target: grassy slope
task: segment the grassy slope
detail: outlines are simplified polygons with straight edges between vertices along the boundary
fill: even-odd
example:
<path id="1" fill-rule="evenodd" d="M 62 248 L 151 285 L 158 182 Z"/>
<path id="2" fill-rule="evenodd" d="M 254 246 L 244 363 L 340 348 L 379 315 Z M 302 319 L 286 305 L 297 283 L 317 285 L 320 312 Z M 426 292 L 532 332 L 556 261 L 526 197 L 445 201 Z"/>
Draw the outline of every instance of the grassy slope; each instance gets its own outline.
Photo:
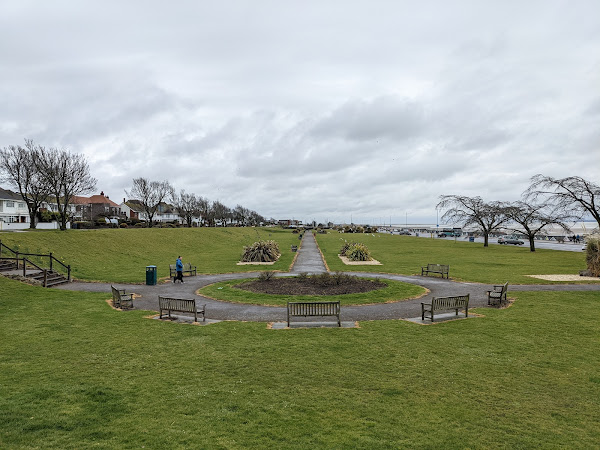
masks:
<path id="1" fill-rule="evenodd" d="M 402 321 L 361 322 L 361 329 L 267 330 L 264 323 L 225 322 L 203 327 L 146 320 L 144 311 L 118 312 L 107 307 L 105 294 L 73 293 L 27 286 L 0 276 L 0 448 L 85 448 L 260 447 L 291 448 L 506 447 L 596 447 L 600 439 L 600 388 L 598 340 L 600 313 L 599 293 L 519 293 L 515 305 L 506 310 L 479 310 L 487 317 L 423 327 Z"/>
<path id="2" fill-rule="evenodd" d="M 318 234 L 317 241 L 325 257 L 330 270 L 395 273 L 410 275 L 421 273 L 421 267 L 431 263 L 446 264 L 450 265 L 450 277 L 456 280 L 463 280 L 494 284 L 507 281 L 513 284 L 541 284 L 550 282 L 531 278 L 524 275 L 543 274 L 577 274 L 586 267 L 584 254 L 576 252 L 545 250 L 530 252 L 528 247 L 520 247 L 492 245 L 486 248 L 481 244 L 450 240 L 429 239 L 406 236 L 396 236 L 380 234 L 342 234 L 334 231 L 324 235 Z M 345 240 L 365 243 L 371 251 L 372 257 L 381 262 L 383 266 L 345 266 L 337 255 Z"/>
<path id="3" fill-rule="evenodd" d="M 157 265 L 158 277 L 169 277 L 169 264 L 174 264 L 178 255 L 182 255 L 184 262 L 190 262 L 197 267 L 198 273 L 222 273 L 256 271 L 267 267 L 271 270 L 288 271 L 295 254 L 290 251 L 290 245 L 298 243 L 298 237 L 285 230 L 277 229 L 245 228 L 199 228 L 155 229 L 116 229 L 96 230 L 46 231 L 22 233 L 4 233 L 0 235 L 0 240 L 7 245 L 22 252 L 39 253 L 52 253 L 73 268 L 73 276 L 79 279 L 112 282 L 145 282 L 145 268 L 149 265 Z M 236 266 L 243 251 L 243 247 L 261 239 L 273 239 L 279 243 L 282 256 L 274 266 Z"/>

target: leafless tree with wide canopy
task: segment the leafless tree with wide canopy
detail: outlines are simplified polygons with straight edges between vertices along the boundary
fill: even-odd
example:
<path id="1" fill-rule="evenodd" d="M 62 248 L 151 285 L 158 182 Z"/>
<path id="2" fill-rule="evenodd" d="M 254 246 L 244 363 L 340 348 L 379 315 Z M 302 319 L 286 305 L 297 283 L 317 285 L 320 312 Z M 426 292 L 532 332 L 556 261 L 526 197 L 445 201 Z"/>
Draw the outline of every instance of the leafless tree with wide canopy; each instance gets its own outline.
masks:
<path id="1" fill-rule="evenodd" d="M 488 247 L 490 233 L 504 224 L 508 219 L 504 210 L 505 204 L 497 201 L 488 203 L 483 201 L 482 197 L 471 197 L 456 195 L 442 195 L 436 209 L 447 209 L 441 219 L 447 223 L 461 224 L 465 227 L 473 225 L 477 227 L 482 233 L 484 237 L 484 247 Z"/>

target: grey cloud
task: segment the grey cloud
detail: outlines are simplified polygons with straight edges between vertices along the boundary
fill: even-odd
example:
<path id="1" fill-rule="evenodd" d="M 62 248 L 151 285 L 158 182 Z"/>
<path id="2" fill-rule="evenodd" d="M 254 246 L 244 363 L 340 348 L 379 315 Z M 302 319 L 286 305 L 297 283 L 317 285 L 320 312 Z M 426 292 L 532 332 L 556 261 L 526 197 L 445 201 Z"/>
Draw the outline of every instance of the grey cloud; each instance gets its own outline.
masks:
<path id="1" fill-rule="evenodd" d="M 317 137 L 339 137 L 351 141 L 365 141 L 379 139 L 408 139 L 415 136 L 423 128 L 425 118 L 422 109 L 418 104 L 393 96 L 384 96 L 370 101 L 358 100 L 351 101 L 342 106 L 323 119 L 316 123 L 312 132 Z"/>
<path id="2" fill-rule="evenodd" d="M 237 202 L 269 216 L 324 220 L 410 215 L 431 218 L 440 193 L 457 193 L 501 200 L 518 198 L 535 172 L 556 176 L 578 175 L 595 180 L 600 165 L 597 83 L 600 8 L 593 2 L 530 1 L 434 3 L 343 1 L 270 2 L 203 2 L 189 3 L 93 1 L 84 5 L 60 0 L 51 3 L 5 0 L 0 7 L 0 57 L 6 69 L 0 72 L 0 146 L 24 142 L 24 138 L 85 153 L 101 189 L 118 199 L 136 176 L 161 180 L 234 207 Z"/>

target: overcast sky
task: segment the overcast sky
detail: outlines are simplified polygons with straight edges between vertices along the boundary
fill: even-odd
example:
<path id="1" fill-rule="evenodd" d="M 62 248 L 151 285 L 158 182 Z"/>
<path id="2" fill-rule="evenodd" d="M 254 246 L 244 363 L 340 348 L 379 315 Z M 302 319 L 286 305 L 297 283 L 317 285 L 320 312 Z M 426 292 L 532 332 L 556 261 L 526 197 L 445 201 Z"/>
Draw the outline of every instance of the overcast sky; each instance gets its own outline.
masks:
<path id="1" fill-rule="evenodd" d="M 600 1 L 591 1 L 486 1 L 327 1 L 250 1 L 1 0 L 0 7 L 0 145 L 23 144 L 25 138 L 86 155 L 101 190 L 120 204 L 135 177 L 169 181 L 176 187 L 234 207 L 239 203 L 267 217 L 357 223 L 434 223 L 440 194 L 480 196 L 486 200 L 517 200 L 535 173 L 559 177 L 576 175 L 600 183 Z"/>

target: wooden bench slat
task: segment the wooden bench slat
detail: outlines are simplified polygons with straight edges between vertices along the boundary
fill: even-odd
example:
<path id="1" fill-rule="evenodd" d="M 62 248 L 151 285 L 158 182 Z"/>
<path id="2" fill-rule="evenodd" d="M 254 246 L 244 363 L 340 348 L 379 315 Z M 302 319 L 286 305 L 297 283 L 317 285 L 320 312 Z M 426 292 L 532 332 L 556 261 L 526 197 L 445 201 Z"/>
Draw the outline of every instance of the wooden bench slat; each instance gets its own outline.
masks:
<path id="1" fill-rule="evenodd" d="M 130 294 L 125 293 L 125 289 L 118 289 L 111 285 L 112 294 L 113 298 L 113 307 L 121 309 L 129 309 L 133 308 L 133 293 L 128 293 Z"/>
<path id="2" fill-rule="evenodd" d="M 492 306 L 492 300 L 497 300 L 500 305 L 503 301 L 506 302 L 507 298 L 506 299 L 507 293 L 508 281 L 503 285 L 494 285 L 492 290 L 487 290 L 488 302 L 488 306 Z"/>
<path id="3" fill-rule="evenodd" d="M 184 263 L 182 273 L 183 271 L 183 275 L 196 276 L 197 274 L 197 270 L 196 266 L 192 266 L 191 263 Z M 170 276 L 172 277 L 176 276 L 176 272 L 177 272 L 175 264 L 171 264 L 169 265 L 170 269 Z"/>
<path id="4" fill-rule="evenodd" d="M 457 316 L 459 309 L 465 309 L 465 316 L 468 317 L 468 312 L 469 294 L 461 296 L 439 297 L 433 297 L 431 303 L 421 303 L 422 309 L 422 320 L 425 320 L 425 314 L 429 313 L 432 323 L 434 320 L 434 313 L 437 311 L 455 310 Z"/>
<path id="5" fill-rule="evenodd" d="M 308 317 L 325 316 L 337 316 L 338 326 L 341 327 L 340 314 L 341 307 L 339 301 L 332 301 L 328 302 L 287 302 L 287 319 L 288 327 L 290 327 L 290 318 L 296 316 Z"/>
<path id="6" fill-rule="evenodd" d="M 447 279 L 449 275 L 449 265 L 435 264 L 427 264 L 427 266 L 426 267 L 422 267 L 422 271 L 421 275 L 432 273 L 438 273 L 442 275 L 442 278 L 446 277 Z"/>
<path id="7" fill-rule="evenodd" d="M 159 296 L 159 316 L 162 320 L 163 315 L 163 311 L 167 311 L 170 319 L 172 311 L 188 313 L 194 313 L 194 322 L 198 322 L 197 316 L 200 312 L 205 322 L 205 310 L 206 304 L 201 305 L 200 309 L 196 303 L 196 299 L 186 299 L 165 297 Z"/>

